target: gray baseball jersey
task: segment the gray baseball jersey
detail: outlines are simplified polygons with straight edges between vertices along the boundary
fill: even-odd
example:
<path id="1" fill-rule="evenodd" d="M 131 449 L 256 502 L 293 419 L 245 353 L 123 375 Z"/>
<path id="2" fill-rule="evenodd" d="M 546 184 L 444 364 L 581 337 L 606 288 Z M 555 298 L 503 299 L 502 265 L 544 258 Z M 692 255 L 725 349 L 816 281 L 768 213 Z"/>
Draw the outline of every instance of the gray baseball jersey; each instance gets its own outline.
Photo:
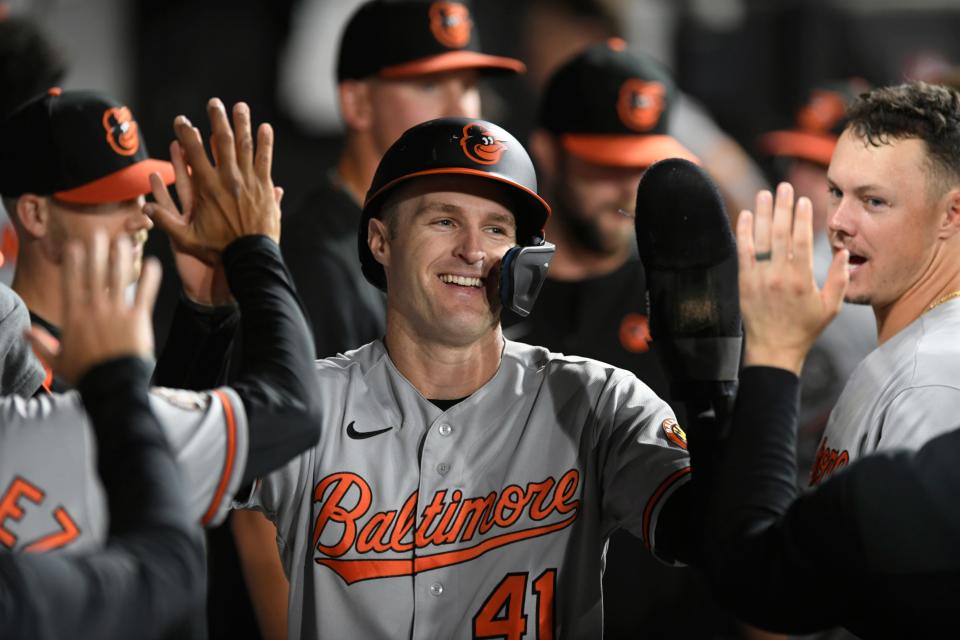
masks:
<path id="1" fill-rule="evenodd" d="M 951 300 L 925 313 L 868 355 L 855 370 L 832 411 L 825 431 L 818 448 L 811 478 L 812 486 L 857 458 L 875 451 L 900 448 L 917 449 L 932 438 L 960 426 L 960 300 Z"/>
<path id="2" fill-rule="evenodd" d="M 596 361 L 553 354 L 544 349 L 507 341 L 497 374 L 474 394 L 444 412 L 425 398 L 397 371 L 380 340 L 345 355 L 317 362 L 323 413 L 322 437 L 317 446 L 255 484 L 249 500 L 238 506 L 263 510 L 277 525 L 281 556 L 290 581 L 289 632 L 290 638 L 520 638 L 599 637 L 602 623 L 601 582 L 606 540 L 614 530 L 623 526 L 653 547 L 657 519 L 666 498 L 690 477 L 684 437 L 669 406 L 629 372 Z"/>
<path id="3" fill-rule="evenodd" d="M 106 537 L 108 505 L 96 471 L 96 442 L 79 394 L 72 392 L 29 399 L 6 397 L 0 399 L 0 551 L 80 551 L 101 546 Z M 203 393 L 156 388 L 151 391 L 151 405 L 167 435 L 183 474 L 191 511 L 204 525 L 222 521 L 240 484 L 247 456 L 247 426 L 243 404 L 232 389 L 225 388 Z"/>

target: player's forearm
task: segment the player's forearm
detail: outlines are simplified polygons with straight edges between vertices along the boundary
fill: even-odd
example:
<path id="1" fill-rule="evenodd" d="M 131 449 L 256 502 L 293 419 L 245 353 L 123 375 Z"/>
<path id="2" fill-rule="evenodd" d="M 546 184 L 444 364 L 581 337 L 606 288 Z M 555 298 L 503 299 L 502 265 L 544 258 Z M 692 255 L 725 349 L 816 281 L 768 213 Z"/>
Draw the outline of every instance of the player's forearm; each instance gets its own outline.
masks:
<path id="1" fill-rule="evenodd" d="M 787 370 L 763 367 L 748 367 L 741 374 L 740 392 L 734 413 L 731 433 L 723 449 L 724 457 L 711 484 L 712 499 L 707 511 L 704 567 L 715 586 L 718 598 L 746 621 L 779 631 L 803 633 L 839 623 L 841 599 L 832 599 L 828 594 L 845 581 L 835 570 L 838 559 L 850 566 L 862 566 L 845 525 L 837 492 L 824 492 L 813 510 L 796 501 L 795 470 L 795 448 L 799 379 Z M 842 516 L 824 527 L 826 513 Z"/>
<path id="2" fill-rule="evenodd" d="M 202 542 L 198 532 L 188 519 L 175 461 L 147 401 L 148 365 L 138 358 L 121 358 L 98 365 L 77 384 L 94 427 L 98 446 L 99 471 L 107 494 L 111 514 L 108 543 L 103 550 L 79 557 L 43 555 L 2 556 L 0 564 L 0 637 L 60 638 L 142 637 L 145 629 L 157 634 L 203 595 Z"/>
<path id="3" fill-rule="evenodd" d="M 277 467 L 315 443 L 319 436 L 319 421 L 315 394 L 314 349 L 312 338 L 290 276 L 281 258 L 279 247 L 263 235 L 238 239 L 224 250 L 223 260 L 231 290 L 240 305 L 243 360 L 238 379 L 231 384 L 242 398 L 250 426 L 249 455 L 244 477 L 247 481 Z"/>
<path id="4" fill-rule="evenodd" d="M 196 390 L 212 388 L 224 382 L 228 364 L 228 358 L 239 321 L 239 314 L 235 306 L 207 307 L 189 301 L 181 293 L 164 348 L 159 355 L 154 374 L 153 385 Z"/>

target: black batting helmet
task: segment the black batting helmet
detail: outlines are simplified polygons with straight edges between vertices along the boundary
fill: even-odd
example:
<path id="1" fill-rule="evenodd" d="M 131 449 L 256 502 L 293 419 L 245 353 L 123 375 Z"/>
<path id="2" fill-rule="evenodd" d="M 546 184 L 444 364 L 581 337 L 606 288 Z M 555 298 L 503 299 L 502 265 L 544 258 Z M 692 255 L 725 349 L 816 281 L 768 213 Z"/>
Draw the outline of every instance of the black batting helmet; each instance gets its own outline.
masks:
<path id="1" fill-rule="evenodd" d="M 550 207 L 537 193 L 536 173 L 532 161 L 523 146 L 506 130 L 488 121 L 458 117 L 447 117 L 429 121 L 408 129 L 385 153 L 378 166 L 364 204 L 358 236 L 358 249 L 363 273 L 367 280 L 382 290 L 387 290 L 384 269 L 374 258 L 367 243 L 367 229 L 369 220 L 380 215 L 381 208 L 388 195 L 398 186 L 412 179 L 423 176 L 449 174 L 469 176 L 492 181 L 505 185 L 513 197 L 515 204 L 513 212 L 517 227 L 517 242 L 522 246 L 540 245 L 544 238 L 543 228 L 550 213 Z"/>

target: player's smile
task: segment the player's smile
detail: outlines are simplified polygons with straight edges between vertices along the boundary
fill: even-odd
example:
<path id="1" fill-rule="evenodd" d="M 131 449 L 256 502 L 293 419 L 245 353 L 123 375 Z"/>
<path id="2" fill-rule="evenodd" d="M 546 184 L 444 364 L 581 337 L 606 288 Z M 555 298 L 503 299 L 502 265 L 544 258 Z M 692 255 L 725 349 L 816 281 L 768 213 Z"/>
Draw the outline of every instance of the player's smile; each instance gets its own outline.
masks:
<path id="1" fill-rule="evenodd" d="M 439 281 L 444 298 L 453 302 L 456 306 L 457 311 L 477 305 L 486 312 L 490 306 L 488 298 L 498 295 L 496 291 L 488 292 L 488 284 L 493 280 L 477 270 L 469 269 L 442 268 L 435 278 Z"/>
<path id="2" fill-rule="evenodd" d="M 445 273 L 438 276 L 443 283 L 462 288 L 482 289 L 484 286 L 484 279 L 479 277 L 451 274 Z"/>

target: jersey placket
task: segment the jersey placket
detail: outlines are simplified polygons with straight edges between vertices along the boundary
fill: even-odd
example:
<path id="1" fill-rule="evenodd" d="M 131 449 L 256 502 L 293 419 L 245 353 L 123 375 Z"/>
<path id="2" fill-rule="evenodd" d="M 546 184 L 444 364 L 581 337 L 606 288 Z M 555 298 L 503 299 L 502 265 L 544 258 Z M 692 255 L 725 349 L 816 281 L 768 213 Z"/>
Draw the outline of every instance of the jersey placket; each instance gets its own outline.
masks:
<path id="1" fill-rule="evenodd" d="M 430 538 L 439 525 L 454 492 L 463 489 L 459 484 L 462 477 L 461 458 L 457 454 L 457 442 L 462 434 L 456 423 L 445 412 L 434 420 L 425 434 L 420 459 L 420 474 L 418 516 L 418 529 L 423 537 Z M 455 571 L 445 567 L 414 573 L 414 624 L 412 638 L 417 639 L 436 638 L 441 631 L 436 625 L 436 621 L 446 620 L 450 616 L 451 610 L 460 599 L 460 587 Z M 443 552 L 445 548 L 432 545 L 422 546 L 414 544 L 415 560 Z M 442 505 L 428 524 L 425 520 L 424 515 L 435 500 Z"/>

